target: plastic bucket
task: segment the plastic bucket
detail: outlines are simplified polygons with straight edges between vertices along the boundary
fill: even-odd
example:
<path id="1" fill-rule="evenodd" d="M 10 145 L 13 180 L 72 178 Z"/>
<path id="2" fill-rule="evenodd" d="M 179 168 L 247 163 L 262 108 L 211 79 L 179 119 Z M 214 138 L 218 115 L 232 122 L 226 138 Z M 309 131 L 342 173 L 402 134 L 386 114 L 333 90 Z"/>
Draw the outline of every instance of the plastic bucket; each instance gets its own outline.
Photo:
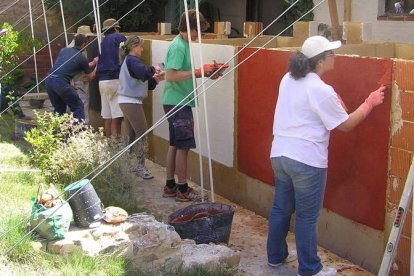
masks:
<path id="1" fill-rule="evenodd" d="M 216 243 L 223 243 L 228 244 L 230 236 L 232 222 L 234 213 L 234 209 L 229 205 L 207 202 L 209 203 L 203 203 L 193 204 L 171 214 L 168 219 L 168 223 L 173 226 L 182 239 L 193 239 L 198 244 L 207 244 L 211 242 Z"/>
<path id="2" fill-rule="evenodd" d="M 101 206 L 101 201 L 97 195 L 92 185 L 88 179 L 85 179 L 80 181 L 73 183 L 69 185 L 65 188 L 65 195 L 68 200 L 72 210 L 75 224 L 79 227 L 91 227 L 91 224 L 101 220 L 104 217 Z"/>

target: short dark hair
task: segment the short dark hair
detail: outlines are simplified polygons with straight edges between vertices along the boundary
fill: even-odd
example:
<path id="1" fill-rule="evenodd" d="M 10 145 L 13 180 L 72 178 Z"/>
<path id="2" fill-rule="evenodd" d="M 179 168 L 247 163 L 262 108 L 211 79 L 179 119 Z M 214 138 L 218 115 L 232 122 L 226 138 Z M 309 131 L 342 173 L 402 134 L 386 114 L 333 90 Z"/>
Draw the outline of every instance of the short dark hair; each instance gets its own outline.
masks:
<path id="1" fill-rule="evenodd" d="M 87 42 L 87 37 L 85 35 L 81 34 L 77 34 L 75 37 L 75 47 L 81 47 L 82 45 L 83 44 Z"/>
<path id="2" fill-rule="evenodd" d="M 195 10 L 191 8 L 188 12 L 190 30 L 198 29 L 197 28 L 197 15 Z M 187 32 L 186 13 L 185 15 L 185 12 L 181 15 L 178 28 L 179 32 Z M 201 13 L 199 13 L 200 21 L 200 27 L 201 31 L 205 31 L 209 28 L 210 24 L 209 24 Z"/>

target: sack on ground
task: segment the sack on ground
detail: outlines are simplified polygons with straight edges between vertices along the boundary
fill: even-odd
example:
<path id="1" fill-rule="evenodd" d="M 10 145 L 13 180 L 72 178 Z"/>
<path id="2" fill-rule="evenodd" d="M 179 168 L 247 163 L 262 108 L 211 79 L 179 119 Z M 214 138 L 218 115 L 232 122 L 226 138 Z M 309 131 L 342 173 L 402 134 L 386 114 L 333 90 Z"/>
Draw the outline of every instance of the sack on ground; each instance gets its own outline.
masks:
<path id="1" fill-rule="evenodd" d="M 37 227 L 35 230 L 39 235 L 48 240 L 63 239 L 66 233 L 69 231 L 70 223 L 72 221 L 73 217 L 72 211 L 69 204 L 63 200 L 59 200 L 58 204 L 51 208 L 47 208 L 35 200 L 33 203 L 32 212 L 30 222 L 31 229 Z"/>

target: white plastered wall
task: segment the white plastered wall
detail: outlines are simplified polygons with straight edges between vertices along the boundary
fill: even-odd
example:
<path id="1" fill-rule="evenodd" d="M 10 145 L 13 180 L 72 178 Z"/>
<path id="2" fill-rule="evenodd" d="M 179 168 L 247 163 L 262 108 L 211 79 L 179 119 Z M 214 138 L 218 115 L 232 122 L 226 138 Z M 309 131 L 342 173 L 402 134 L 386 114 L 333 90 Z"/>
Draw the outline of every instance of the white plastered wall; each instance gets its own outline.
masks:
<path id="1" fill-rule="evenodd" d="M 383 20 L 377 20 L 378 15 L 384 15 L 385 4 L 385 0 L 368 0 L 364 1 L 352 1 L 351 20 L 352 22 L 367 23 L 372 23 L 372 41 L 385 42 L 410 43 L 414 43 L 414 21 L 403 21 Z M 331 25 L 331 21 L 329 12 L 328 1 L 326 1 L 314 10 L 314 20 L 320 23 Z M 337 0 L 338 17 L 340 26 L 344 16 L 344 0 Z M 315 5 L 321 1 L 319 0 L 314 0 Z"/>
<path id="2" fill-rule="evenodd" d="M 213 80 L 207 80 L 205 84 L 206 91 L 205 95 L 207 106 L 211 155 L 213 160 L 229 167 L 233 167 L 234 145 L 234 73 L 230 71 L 234 68 L 234 63 L 231 59 L 228 69 L 224 72 L 231 72 L 220 79 L 213 85 Z M 204 63 L 211 63 L 213 59 L 219 62 L 226 62 L 232 58 L 234 54 L 235 48 L 231 46 L 204 44 L 202 48 Z M 200 132 L 201 142 L 196 139 L 197 147 L 194 151 L 197 152 L 201 149 L 203 156 L 208 157 L 205 121 L 203 95 L 200 95 L 198 112 L 200 120 Z M 162 108 L 162 96 L 165 83 L 161 82 L 154 91 L 153 96 L 153 122 L 155 123 L 161 119 L 165 114 Z M 151 48 L 152 52 L 152 64 L 157 64 L 165 61 L 166 50 L 171 42 L 153 40 Z M 166 120 L 162 125 L 154 130 L 154 135 L 158 136 L 168 141 L 168 126 Z M 200 67 L 198 44 L 194 43 L 192 48 L 195 61 L 195 68 Z M 199 92 L 202 92 L 201 79 L 198 79 Z M 194 117 L 196 115 L 195 108 L 193 110 Z M 195 132 L 197 130 L 195 125 Z M 194 120 L 196 124 L 196 118 Z"/>

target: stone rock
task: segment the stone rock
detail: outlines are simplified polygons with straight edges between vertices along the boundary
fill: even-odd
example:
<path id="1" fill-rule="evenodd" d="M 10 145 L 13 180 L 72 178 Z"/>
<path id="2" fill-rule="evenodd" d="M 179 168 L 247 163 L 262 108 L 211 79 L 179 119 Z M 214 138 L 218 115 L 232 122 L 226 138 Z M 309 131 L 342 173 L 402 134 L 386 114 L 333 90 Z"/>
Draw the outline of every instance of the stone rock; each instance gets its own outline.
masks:
<path id="1" fill-rule="evenodd" d="M 183 268 L 186 269 L 196 266 L 198 267 L 202 267 L 208 270 L 212 270 L 220 266 L 225 266 L 228 268 L 237 268 L 240 262 L 240 253 L 236 252 L 224 245 L 217 245 L 212 243 L 208 244 L 192 244 L 186 243 L 181 245 L 181 249 L 183 253 Z"/>
<path id="2" fill-rule="evenodd" d="M 196 245 L 193 240 L 182 240 L 172 226 L 156 221 L 153 216 L 142 213 L 129 216 L 127 221 L 117 225 L 102 223 L 99 227 L 92 229 L 82 229 L 75 227 L 71 227 L 64 239 L 60 240 L 43 243 L 42 249 L 57 254 L 68 254 L 76 250 L 80 250 L 91 256 L 95 256 L 104 253 L 113 253 L 126 258 L 129 262 L 132 270 L 141 271 L 172 271 L 179 267 L 186 269 L 196 266 L 203 267 L 211 270 L 223 265 L 229 268 L 237 268 L 240 261 L 240 254 L 223 245 L 207 244 Z"/>

